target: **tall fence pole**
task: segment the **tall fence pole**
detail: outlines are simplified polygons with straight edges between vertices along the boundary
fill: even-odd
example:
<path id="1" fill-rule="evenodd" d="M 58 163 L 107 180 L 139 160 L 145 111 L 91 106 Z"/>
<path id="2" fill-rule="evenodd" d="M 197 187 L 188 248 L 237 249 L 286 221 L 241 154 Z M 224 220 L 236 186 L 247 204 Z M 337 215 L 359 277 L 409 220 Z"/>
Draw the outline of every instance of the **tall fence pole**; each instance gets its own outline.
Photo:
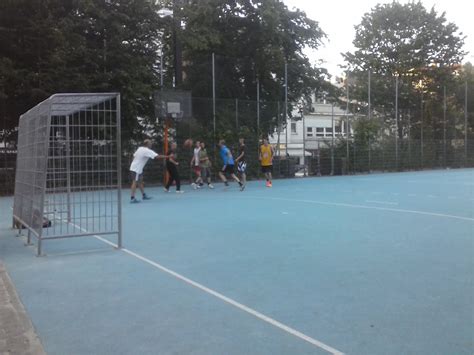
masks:
<path id="1" fill-rule="evenodd" d="M 467 123 L 468 121 L 468 83 L 466 79 L 465 86 L 465 93 L 464 114 L 464 150 L 465 166 L 467 166 L 468 148 L 468 127 Z"/>
<path id="2" fill-rule="evenodd" d="M 349 124 L 349 75 L 347 75 L 346 82 L 346 108 L 345 112 L 346 120 L 346 170 L 350 169 L 349 168 L 349 158 L 350 160 L 349 151 L 349 129 L 350 131 Z"/>
<path id="3" fill-rule="evenodd" d="M 258 141 L 260 134 L 260 85 L 258 77 L 256 81 L 257 87 L 257 141 Z"/>
<path id="4" fill-rule="evenodd" d="M 371 111 L 371 69 L 369 69 L 368 74 L 368 112 L 369 126 L 371 123 L 371 118 L 372 120 Z M 371 138 L 369 133 L 368 142 L 368 170 L 370 174 L 371 168 Z"/>
<path id="5" fill-rule="evenodd" d="M 447 114 L 446 116 L 447 110 L 447 105 L 446 90 L 446 86 L 444 86 L 443 89 L 443 164 L 446 169 L 447 164 L 446 149 L 446 120 Z"/>
<path id="6" fill-rule="evenodd" d="M 306 135 L 305 116 L 303 110 L 301 114 L 302 119 L 303 133 L 303 175 L 306 176 Z"/>
<path id="7" fill-rule="evenodd" d="M 285 127 L 287 125 L 288 99 L 288 65 L 285 61 L 285 68 L 284 66 L 285 76 L 284 80 L 285 82 L 285 98 L 284 109 L 284 113 Z M 288 131 L 287 126 L 285 130 L 285 157 L 288 157 Z M 304 156 L 304 151 L 303 154 Z"/>
<path id="8" fill-rule="evenodd" d="M 237 132 L 239 129 L 239 122 L 238 105 L 238 100 L 236 97 L 235 102 L 235 111 L 236 127 Z"/>
<path id="9" fill-rule="evenodd" d="M 335 135 L 334 116 L 334 103 L 332 103 L 331 106 L 331 121 L 332 129 L 331 148 L 331 175 L 334 175 L 334 141 Z"/>
<path id="10" fill-rule="evenodd" d="M 420 137 L 421 143 L 420 141 L 421 147 L 421 168 L 425 167 L 424 166 L 424 100 L 423 102 L 424 98 L 423 93 L 422 91 L 421 95 L 420 110 L 421 108 L 420 128 Z"/>
<path id="11" fill-rule="evenodd" d="M 412 110 L 408 109 L 408 128 L 407 132 L 408 136 L 408 168 L 411 169 L 411 160 L 412 162 L 411 155 L 411 111 Z"/>
<path id="12" fill-rule="evenodd" d="M 213 105 L 213 127 L 214 145 L 216 142 L 216 97 L 215 78 L 215 53 L 212 53 L 212 85 Z"/>
<path id="13" fill-rule="evenodd" d="M 398 137 L 399 133 L 398 114 L 398 96 L 399 84 L 399 80 L 398 73 L 396 77 L 395 100 L 395 122 L 396 126 L 395 139 L 395 155 L 396 163 L 395 161 L 396 170 L 398 170 L 399 153 L 398 148 Z"/>

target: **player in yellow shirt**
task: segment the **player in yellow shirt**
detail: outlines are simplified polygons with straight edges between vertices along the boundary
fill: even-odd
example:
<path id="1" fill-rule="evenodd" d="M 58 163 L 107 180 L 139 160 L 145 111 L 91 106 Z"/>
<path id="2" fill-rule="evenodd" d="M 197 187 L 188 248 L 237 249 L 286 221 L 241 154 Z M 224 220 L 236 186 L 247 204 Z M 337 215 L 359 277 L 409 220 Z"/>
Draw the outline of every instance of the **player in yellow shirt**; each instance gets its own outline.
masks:
<path id="1" fill-rule="evenodd" d="M 268 144 L 268 139 L 264 139 L 263 144 L 260 148 L 259 157 L 261 164 L 262 171 L 265 175 L 266 179 L 266 187 L 272 187 L 272 178 L 273 160 L 274 152 L 272 146 Z"/>

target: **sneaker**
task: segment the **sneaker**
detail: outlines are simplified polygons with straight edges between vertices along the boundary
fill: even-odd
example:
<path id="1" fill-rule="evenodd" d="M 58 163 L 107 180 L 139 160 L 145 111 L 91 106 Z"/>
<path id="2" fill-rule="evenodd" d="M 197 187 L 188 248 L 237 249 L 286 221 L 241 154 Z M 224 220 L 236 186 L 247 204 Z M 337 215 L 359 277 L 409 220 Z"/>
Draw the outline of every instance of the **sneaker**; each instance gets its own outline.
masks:
<path id="1" fill-rule="evenodd" d="M 177 190 L 176 193 L 179 194 L 181 194 L 185 192 L 181 190 Z"/>
<path id="2" fill-rule="evenodd" d="M 240 191 L 243 191 L 245 189 L 246 185 L 245 184 L 241 184 L 240 189 Z"/>
<path id="3" fill-rule="evenodd" d="M 269 182 L 269 187 L 272 187 L 272 182 Z"/>
<path id="4" fill-rule="evenodd" d="M 170 190 L 166 188 L 162 189 L 164 190 L 164 192 L 168 193 L 169 191 Z"/>
<path id="5" fill-rule="evenodd" d="M 271 185 L 269 181 L 266 182 L 266 187 L 271 187 Z"/>
<path id="6" fill-rule="evenodd" d="M 229 186 L 229 183 L 226 181 L 224 182 L 225 186 Z"/>
<path id="7" fill-rule="evenodd" d="M 197 189 L 197 187 L 196 183 L 192 183 L 191 185 L 193 189 Z"/>
<path id="8" fill-rule="evenodd" d="M 208 188 L 213 189 L 214 189 L 214 186 L 212 184 L 208 184 Z"/>
<path id="9" fill-rule="evenodd" d="M 135 204 L 141 202 L 135 198 L 131 198 L 130 203 Z"/>
<path id="10" fill-rule="evenodd" d="M 197 189 L 201 189 L 202 185 L 197 185 L 197 187 L 196 185 Z"/>
<path id="11" fill-rule="evenodd" d="M 149 196 L 145 194 L 144 194 L 142 199 L 145 200 L 150 200 L 153 198 Z"/>
<path id="12" fill-rule="evenodd" d="M 199 183 L 198 187 L 200 188 L 204 186 L 204 183 L 200 182 L 202 183 Z"/>

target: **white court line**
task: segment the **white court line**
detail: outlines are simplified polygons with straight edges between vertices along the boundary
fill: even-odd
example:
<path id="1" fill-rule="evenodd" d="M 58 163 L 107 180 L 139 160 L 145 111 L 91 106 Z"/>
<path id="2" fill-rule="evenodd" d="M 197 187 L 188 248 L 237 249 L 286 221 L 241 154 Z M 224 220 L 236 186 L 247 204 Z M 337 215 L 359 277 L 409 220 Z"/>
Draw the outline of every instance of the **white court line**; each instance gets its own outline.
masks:
<path id="1" fill-rule="evenodd" d="M 364 202 L 373 203 L 379 204 L 394 205 L 398 205 L 398 203 L 394 202 L 377 201 L 371 200 L 367 200 Z"/>
<path id="2" fill-rule="evenodd" d="M 438 185 L 457 186 L 461 185 L 464 186 L 474 186 L 474 183 L 466 182 L 458 182 L 452 183 L 435 181 L 427 180 L 408 180 L 405 182 L 409 183 L 420 184 L 434 184 Z"/>
<path id="3" fill-rule="evenodd" d="M 290 334 L 315 346 L 335 355 L 343 355 L 344 353 L 302 333 L 272 318 L 265 315 L 218 292 L 211 289 L 188 278 L 161 265 L 151 260 L 125 248 L 121 248 L 120 250 L 127 254 L 136 258 L 170 275 L 184 282 L 209 294 L 243 311 Z M 97 235 L 94 235 L 95 238 L 117 249 L 117 245 Z M 87 234 L 88 231 L 72 223 L 70 224 Z"/>
<path id="4" fill-rule="evenodd" d="M 452 215 L 438 213 L 413 210 L 398 209 L 385 207 L 380 207 L 361 205 L 342 203 L 329 202 L 313 200 L 293 199 L 269 197 L 245 196 L 233 197 L 236 198 L 260 199 L 265 200 L 283 201 L 294 202 L 298 202 L 331 206 L 346 207 L 351 208 L 370 209 L 403 213 L 407 213 L 439 217 L 456 219 L 469 221 L 474 222 L 474 218 Z"/>

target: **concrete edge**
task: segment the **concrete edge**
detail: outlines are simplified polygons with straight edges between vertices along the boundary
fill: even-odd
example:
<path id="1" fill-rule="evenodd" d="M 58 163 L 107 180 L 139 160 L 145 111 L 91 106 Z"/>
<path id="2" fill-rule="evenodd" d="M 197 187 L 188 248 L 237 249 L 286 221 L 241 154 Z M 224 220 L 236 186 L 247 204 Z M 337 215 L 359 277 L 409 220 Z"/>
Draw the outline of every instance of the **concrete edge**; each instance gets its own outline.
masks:
<path id="1" fill-rule="evenodd" d="M 15 288 L 9 276 L 5 267 L 0 260 L 0 350 L 0 354 L 46 355 L 40 340 L 26 311 L 18 296 Z"/>

